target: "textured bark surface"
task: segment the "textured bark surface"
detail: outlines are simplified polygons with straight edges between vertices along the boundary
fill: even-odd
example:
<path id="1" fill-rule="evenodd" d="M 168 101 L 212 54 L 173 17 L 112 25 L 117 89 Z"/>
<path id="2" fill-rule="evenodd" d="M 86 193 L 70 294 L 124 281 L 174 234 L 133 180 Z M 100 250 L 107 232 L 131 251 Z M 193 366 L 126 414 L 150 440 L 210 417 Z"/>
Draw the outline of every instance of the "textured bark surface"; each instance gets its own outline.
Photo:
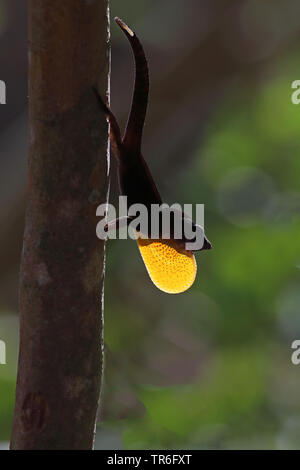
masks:
<path id="1" fill-rule="evenodd" d="M 99 109 L 92 87 L 95 83 L 104 99 L 107 90 L 109 65 L 107 0 L 30 0 L 29 5 L 29 104 L 30 123 L 29 191 L 20 280 L 20 349 L 15 411 L 11 444 L 11 449 L 92 449 L 103 365 L 102 346 L 102 309 L 104 270 L 104 243 L 96 238 L 96 207 L 107 200 L 108 174 L 108 132 L 105 117 Z"/>

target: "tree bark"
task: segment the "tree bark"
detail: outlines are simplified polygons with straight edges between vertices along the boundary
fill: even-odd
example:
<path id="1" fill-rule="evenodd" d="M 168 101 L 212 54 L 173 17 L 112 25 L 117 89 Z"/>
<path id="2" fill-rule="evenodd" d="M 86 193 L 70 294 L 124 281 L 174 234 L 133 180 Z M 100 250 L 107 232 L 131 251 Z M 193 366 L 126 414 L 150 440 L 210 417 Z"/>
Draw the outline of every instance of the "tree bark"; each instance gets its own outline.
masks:
<path id="1" fill-rule="evenodd" d="M 103 323 L 102 318 L 105 245 L 96 236 L 96 207 L 108 199 L 108 131 L 105 117 L 99 109 L 92 87 L 96 84 L 104 100 L 108 89 L 109 69 L 108 35 L 108 0 L 30 0 L 29 5 L 29 111 L 30 122 L 29 190 L 20 279 L 20 347 L 15 409 L 11 445 L 11 449 L 92 449 L 103 366 Z"/>

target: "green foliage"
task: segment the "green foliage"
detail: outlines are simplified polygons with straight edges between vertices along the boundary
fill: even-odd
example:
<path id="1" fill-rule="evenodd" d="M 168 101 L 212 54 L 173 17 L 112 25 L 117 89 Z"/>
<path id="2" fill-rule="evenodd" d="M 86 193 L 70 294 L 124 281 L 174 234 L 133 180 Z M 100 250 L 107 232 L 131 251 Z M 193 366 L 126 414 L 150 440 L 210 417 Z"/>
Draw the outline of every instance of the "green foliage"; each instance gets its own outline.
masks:
<path id="1" fill-rule="evenodd" d="M 5 380 L 0 377 L 0 394 L 1 398 L 0 403 L 0 441 L 8 441 L 10 437 L 10 433 L 12 424 L 13 411 L 15 391 L 15 385 L 14 380 Z"/>
<path id="2" fill-rule="evenodd" d="M 213 251 L 197 255 L 198 271 L 196 283 L 190 291 L 178 297 L 166 296 L 153 288 L 131 244 L 127 258 L 118 243 L 111 249 L 111 260 L 123 259 L 123 267 L 118 266 L 125 278 L 115 280 L 114 289 L 120 289 L 122 300 L 111 303 L 106 318 L 106 339 L 110 349 L 120 361 L 112 377 L 108 380 L 107 389 L 113 392 L 125 386 L 119 376 L 120 370 L 127 378 L 125 389 L 132 394 L 131 405 L 124 413 L 121 393 L 117 395 L 120 417 L 113 420 L 113 427 L 122 429 L 123 441 L 126 448 L 166 448 L 170 447 L 221 448 L 257 448 L 300 447 L 291 436 L 290 427 L 299 425 L 289 421 L 292 415 L 299 416 L 299 403 L 296 398 L 299 387 L 296 368 L 290 361 L 292 339 L 300 338 L 299 295 L 295 295 L 300 278 L 300 216 L 300 179 L 299 108 L 291 103 L 289 70 L 295 70 L 295 63 L 291 61 L 274 67 L 272 79 L 256 89 L 238 88 L 230 90 L 209 126 L 193 161 L 176 186 L 176 200 L 205 203 L 206 231 L 213 244 Z M 114 402 L 111 393 L 105 402 Z M 108 282 L 108 298 L 113 286 Z M 108 358 L 107 375 L 111 363 Z"/>
<path id="3" fill-rule="evenodd" d="M 213 442 L 218 437 L 220 430 L 227 426 L 230 434 L 244 431 L 244 422 L 251 421 L 252 414 L 260 410 L 264 401 L 265 391 L 265 385 L 264 368 L 266 364 L 264 353 L 260 351 L 248 349 L 240 349 L 238 355 L 236 350 L 224 350 L 222 355 L 212 358 L 205 379 L 182 387 L 163 388 L 147 387 L 141 388 L 137 393 L 146 408 L 146 414 L 142 422 L 135 423 L 124 431 L 124 438 L 126 445 L 132 447 L 142 447 L 146 443 L 140 440 L 146 435 L 150 440 L 154 429 L 158 432 L 151 445 L 155 447 L 167 447 L 174 439 L 178 446 L 186 445 L 189 440 L 196 441 L 198 436 L 198 447 L 207 441 L 207 436 L 201 436 L 198 432 L 202 429 L 210 429 L 209 441 Z"/>
<path id="4" fill-rule="evenodd" d="M 0 441 L 9 441 L 12 422 L 15 392 L 15 387 L 17 364 L 18 332 L 18 320 L 16 315 L 9 314 L 2 312 L 0 316 L 0 340 L 5 341 L 6 347 L 6 364 L 0 364 Z"/>

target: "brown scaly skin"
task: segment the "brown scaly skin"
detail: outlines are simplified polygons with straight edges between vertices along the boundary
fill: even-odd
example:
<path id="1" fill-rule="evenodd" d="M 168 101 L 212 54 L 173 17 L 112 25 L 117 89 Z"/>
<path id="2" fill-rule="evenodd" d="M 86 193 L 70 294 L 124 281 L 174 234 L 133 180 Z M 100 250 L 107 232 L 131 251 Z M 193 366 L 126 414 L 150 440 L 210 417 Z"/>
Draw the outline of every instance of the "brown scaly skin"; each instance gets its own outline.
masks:
<path id="1" fill-rule="evenodd" d="M 150 215 L 152 203 L 162 205 L 162 200 L 156 186 L 149 169 L 141 153 L 141 146 L 142 136 L 148 102 L 149 86 L 149 75 L 147 62 L 143 48 L 139 40 L 136 35 L 120 18 L 116 17 L 115 20 L 127 37 L 129 41 L 134 55 L 135 65 L 135 81 L 131 109 L 128 120 L 125 133 L 122 139 L 120 129 L 116 119 L 112 112 L 103 102 L 96 88 L 93 88 L 97 98 L 100 107 L 105 109 L 106 114 L 110 124 L 110 137 L 112 148 L 118 162 L 118 172 L 120 191 L 122 195 L 127 196 L 127 202 L 129 207 L 134 204 L 144 204 L 147 208 Z M 171 236 L 180 249 L 184 248 L 185 244 L 192 241 L 184 238 L 175 240 L 172 236 L 172 228 L 171 230 Z M 210 249 L 212 246 L 208 239 L 204 236 L 204 242 L 201 250 Z M 197 225 L 189 218 L 182 213 L 182 218 L 195 229 Z M 108 225 L 118 227 L 119 221 L 117 220 Z M 149 232 L 151 229 L 151 221 L 149 217 Z M 133 218 L 128 218 L 128 224 Z"/>

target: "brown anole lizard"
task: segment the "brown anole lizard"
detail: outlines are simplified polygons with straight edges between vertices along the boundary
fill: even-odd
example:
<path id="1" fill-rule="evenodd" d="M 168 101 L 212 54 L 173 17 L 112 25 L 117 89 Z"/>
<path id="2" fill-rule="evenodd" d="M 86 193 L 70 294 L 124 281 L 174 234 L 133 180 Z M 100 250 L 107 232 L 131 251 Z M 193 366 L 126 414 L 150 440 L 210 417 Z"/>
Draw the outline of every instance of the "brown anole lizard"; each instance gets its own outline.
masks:
<path id="1" fill-rule="evenodd" d="M 128 205 L 143 204 L 151 215 L 151 206 L 155 204 L 162 205 L 162 200 L 149 169 L 142 155 L 141 150 L 142 135 L 148 102 L 149 86 L 149 74 L 147 62 L 143 48 L 137 36 L 120 18 L 116 17 L 116 22 L 128 38 L 134 55 L 135 65 L 135 82 L 131 108 L 124 136 L 122 139 L 119 126 L 113 113 L 103 101 L 98 92 L 96 87 L 93 88 L 100 106 L 105 112 L 110 125 L 110 139 L 113 152 L 117 159 L 119 184 L 121 194 L 127 196 Z M 202 231 L 203 235 L 203 242 L 197 250 L 186 250 L 186 243 L 192 241 L 183 235 L 180 239 L 174 237 L 174 229 L 170 229 L 170 239 L 164 239 L 162 231 L 159 240 L 138 238 L 138 245 L 152 281 L 162 290 L 171 293 L 183 292 L 193 283 L 196 273 L 196 264 L 193 252 L 211 249 L 211 244 Z M 117 219 L 107 225 L 108 232 L 111 228 L 118 228 L 122 223 L 129 224 L 133 217 L 128 216 L 122 219 Z M 181 216 L 183 225 L 188 224 L 194 234 L 199 227 L 193 221 L 182 212 Z M 149 216 L 148 233 L 151 233 L 151 217 Z M 181 281 L 179 276 L 178 270 L 183 273 Z"/>

